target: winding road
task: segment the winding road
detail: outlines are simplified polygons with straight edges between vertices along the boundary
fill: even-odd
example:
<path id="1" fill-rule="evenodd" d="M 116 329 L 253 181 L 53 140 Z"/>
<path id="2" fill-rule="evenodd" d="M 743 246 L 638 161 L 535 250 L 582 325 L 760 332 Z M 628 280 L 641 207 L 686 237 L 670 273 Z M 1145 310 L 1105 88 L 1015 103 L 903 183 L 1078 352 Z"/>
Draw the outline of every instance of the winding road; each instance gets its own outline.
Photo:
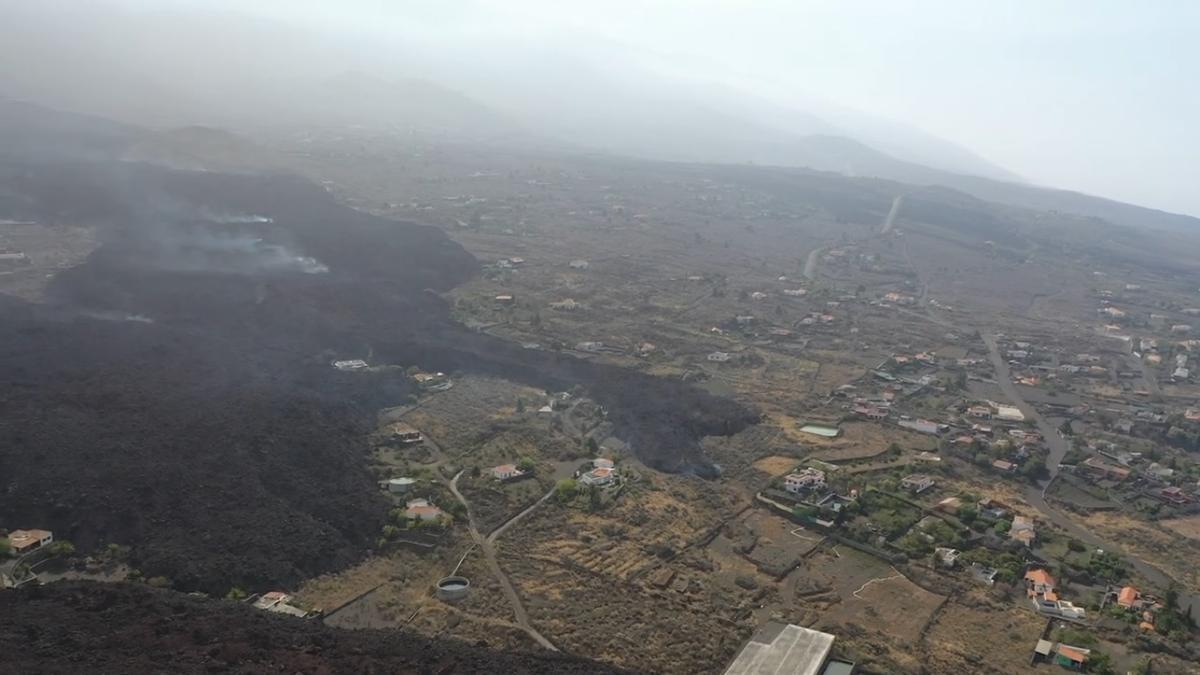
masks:
<path id="1" fill-rule="evenodd" d="M 1049 520 L 1063 529 L 1075 538 L 1093 547 L 1113 552 L 1125 558 L 1143 576 L 1159 587 L 1181 586 L 1171 577 L 1155 566 L 1133 555 L 1076 523 L 1049 503 L 1046 497 L 1047 491 L 1059 474 L 1061 461 L 1070 448 L 1070 443 L 1057 433 L 1057 428 L 1040 415 L 1036 409 L 1025 401 L 1013 383 L 1008 365 L 1000 352 L 995 335 L 982 335 L 989 352 L 989 358 L 995 370 L 997 383 L 1010 402 L 1018 407 L 1028 420 L 1034 422 L 1045 441 L 1049 450 L 1047 465 L 1050 478 L 1026 489 L 1025 500 Z M 1187 606 L 1193 618 L 1200 619 L 1200 595 L 1182 587 L 1179 596 L 1181 606 Z"/>
<path id="2" fill-rule="evenodd" d="M 500 566 L 495 554 L 494 541 L 507 526 L 526 515 L 540 505 L 553 494 L 553 489 L 535 503 L 506 522 L 486 537 L 481 534 L 478 528 L 469 503 L 458 489 L 457 483 L 463 472 L 459 471 L 447 484 L 450 490 L 467 511 L 469 532 L 473 540 L 483 552 L 490 571 L 497 579 L 513 611 L 517 625 L 544 648 L 554 651 L 559 651 L 549 640 L 531 625 L 528 615 L 516 589 Z"/>

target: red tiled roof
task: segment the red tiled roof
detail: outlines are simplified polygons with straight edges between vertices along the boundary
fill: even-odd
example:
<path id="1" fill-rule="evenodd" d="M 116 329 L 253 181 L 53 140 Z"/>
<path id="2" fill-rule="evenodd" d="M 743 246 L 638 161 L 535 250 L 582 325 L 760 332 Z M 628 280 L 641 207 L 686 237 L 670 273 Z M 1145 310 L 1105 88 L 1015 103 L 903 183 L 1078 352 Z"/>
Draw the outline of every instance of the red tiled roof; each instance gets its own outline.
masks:
<path id="1" fill-rule="evenodd" d="M 1127 607 L 1132 606 L 1137 601 L 1139 594 L 1135 588 L 1131 586 L 1127 586 L 1122 588 L 1118 595 L 1117 601 L 1119 605 Z"/>
<path id="2" fill-rule="evenodd" d="M 1056 584 L 1055 580 L 1046 569 L 1031 569 L 1025 575 L 1025 580 L 1030 581 L 1036 584 L 1040 584 L 1052 586 Z"/>

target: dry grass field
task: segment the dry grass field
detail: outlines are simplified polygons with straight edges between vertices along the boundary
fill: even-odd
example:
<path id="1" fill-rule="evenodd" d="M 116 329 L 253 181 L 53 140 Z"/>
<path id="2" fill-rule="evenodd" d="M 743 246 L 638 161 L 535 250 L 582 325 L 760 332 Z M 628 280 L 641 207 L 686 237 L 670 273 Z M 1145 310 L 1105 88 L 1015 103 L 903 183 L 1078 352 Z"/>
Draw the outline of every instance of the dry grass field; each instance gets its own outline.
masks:
<path id="1" fill-rule="evenodd" d="M 945 605 L 921 642 L 921 650 L 928 662 L 929 669 L 935 673 L 962 673 L 965 665 L 971 672 L 986 673 L 1020 673 L 1029 671 L 1032 647 L 1040 637 L 1046 623 L 1044 619 L 1025 609 L 1006 605 L 984 604 L 976 602 L 968 605 L 952 601 Z"/>

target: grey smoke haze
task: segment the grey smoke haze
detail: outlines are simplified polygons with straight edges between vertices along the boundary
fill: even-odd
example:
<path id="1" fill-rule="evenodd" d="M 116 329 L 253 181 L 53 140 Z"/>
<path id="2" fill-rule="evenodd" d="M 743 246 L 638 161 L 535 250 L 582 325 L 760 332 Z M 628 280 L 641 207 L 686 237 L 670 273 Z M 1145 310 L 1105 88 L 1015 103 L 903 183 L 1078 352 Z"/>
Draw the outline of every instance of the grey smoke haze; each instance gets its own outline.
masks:
<path id="1" fill-rule="evenodd" d="M 829 170 L 940 183 L 941 177 L 916 166 L 1072 189 L 1170 210 L 1200 214 L 1200 195 L 1190 187 L 1200 153 L 1200 94 L 1195 87 L 1200 63 L 1200 4 L 1163 1 L 1146 6 L 1122 2 L 825 2 L 705 0 L 616 0 L 611 2 L 308 0 L 142 0 L 21 3 L 1 0 L 0 58 L 17 67 L 0 70 L 0 92 L 153 125 L 195 123 L 282 131 L 304 125 L 385 125 L 506 142 L 558 142 L 656 158 L 803 165 Z"/>

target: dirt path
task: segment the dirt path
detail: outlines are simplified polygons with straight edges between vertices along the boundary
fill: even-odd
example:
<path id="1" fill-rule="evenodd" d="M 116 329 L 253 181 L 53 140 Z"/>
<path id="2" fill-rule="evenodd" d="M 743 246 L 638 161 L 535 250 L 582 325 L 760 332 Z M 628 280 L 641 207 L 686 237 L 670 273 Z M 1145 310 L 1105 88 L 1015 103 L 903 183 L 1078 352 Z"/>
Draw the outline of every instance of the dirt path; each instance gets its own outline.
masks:
<path id="1" fill-rule="evenodd" d="M 897 579 L 906 578 L 893 567 L 894 575 L 872 579 L 866 582 L 856 590 L 852 592 L 852 596 L 861 600 L 863 599 L 860 594 L 861 593 L 872 584 L 889 581 Z"/>
<path id="2" fill-rule="evenodd" d="M 469 503 L 458 489 L 457 483 L 463 472 L 459 471 L 447 484 L 450 490 L 467 511 L 469 532 L 472 538 L 483 552 L 490 571 L 497 579 L 512 609 L 518 626 L 545 648 L 554 651 L 558 651 L 556 647 L 530 624 L 526 610 L 515 588 L 506 574 L 499 565 L 493 545 L 493 538 L 482 536 L 478 529 Z M 509 521 L 509 523 L 524 515 L 543 502 L 549 496 L 549 492 L 544 498 Z"/>
<path id="3" fill-rule="evenodd" d="M 555 492 L 555 488 L 552 488 L 537 501 L 519 513 L 512 517 L 490 533 L 487 537 L 488 543 L 494 543 L 497 538 L 510 526 L 530 513 L 551 497 Z"/>

